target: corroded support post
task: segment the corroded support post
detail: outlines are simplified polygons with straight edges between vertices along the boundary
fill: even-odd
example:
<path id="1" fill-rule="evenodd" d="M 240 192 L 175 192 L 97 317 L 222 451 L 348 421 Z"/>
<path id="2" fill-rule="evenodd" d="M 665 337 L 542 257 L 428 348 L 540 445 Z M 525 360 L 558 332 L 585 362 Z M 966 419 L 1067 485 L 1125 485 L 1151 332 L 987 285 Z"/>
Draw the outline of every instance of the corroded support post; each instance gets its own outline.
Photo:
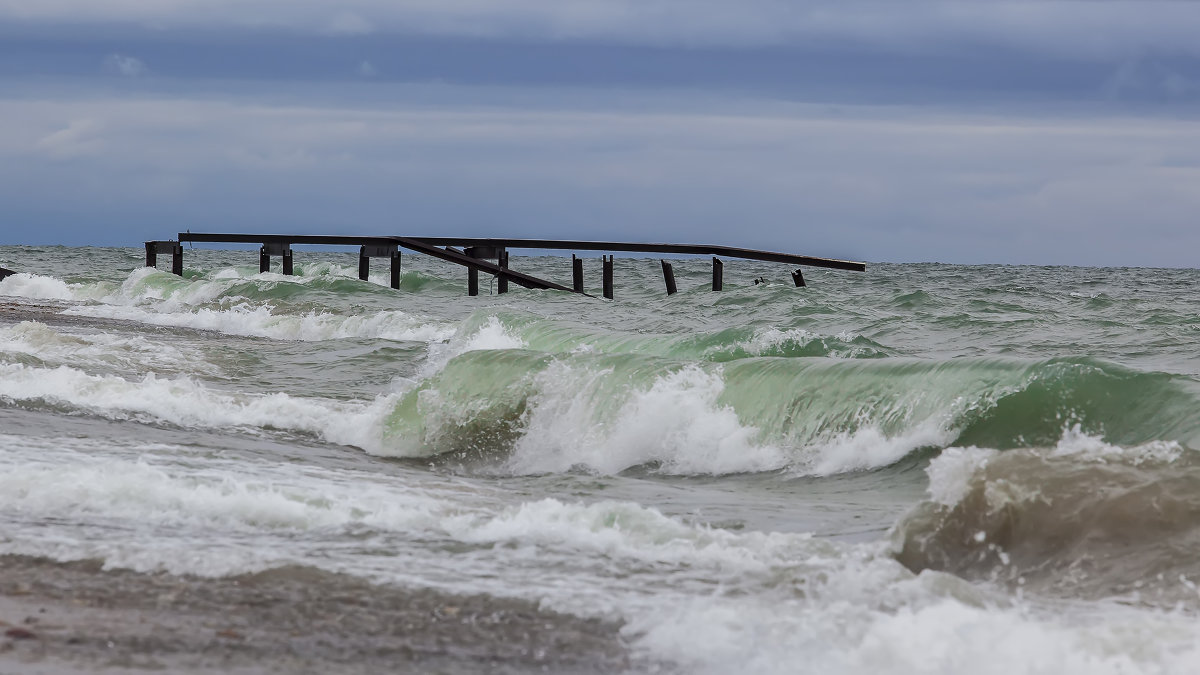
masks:
<path id="1" fill-rule="evenodd" d="M 153 241 L 147 241 L 145 244 L 145 267 L 156 267 L 157 261 L 157 242 Z"/>
<path id="2" fill-rule="evenodd" d="M 500 274 L 497 279 L 497 293 L 502 294 L 508 292 L 508 277 Z M 498 264 L 500 268 L 507 270 L 509 266 L 509 255 L 506 249 L 500 249 L 499 253 Z"/>
<path id="3" fill-rule="evenodd" d="M 399 250 L 391 251 L 390 258 L 390 285 L 392 289 L 399 289 L 401 276 L 401 254 Z"/>
<path id="4" fill-rule="evenodd" d="M 267 247 L 265 244 L 260 247 L 259 258 L 259 265 L 260 273 L 265 273 L 270 271 L 270 255 Z"/>
<path id="5" fill-rule="evenodd" d="M 712 276 L 712 291 L 719 291 L 723 290 L 723 263 L 718 257 L 713 257 L 712 260 L 713 267 Z"/>
<path id="6" fill-rule="evenodd" d="M 667 293 L 669 295 L 675 294 L 677 290 L 676 284 L 673 272 L 673 266 L 665 260 L 661 260 L 662 269 Z"/>
<path id="7" fill-rule="evenodd" d="M 370 259 L 368 253 L 367 246 L 360 247 L 359 266 L 359 279 L 363 281 L 368 281 L 369 275 Z"/>
<path id="8" fill-rule="evenodd" d="M 181 277 L 183 273 L 183 246 L 177 242 L 172 249 L 172 273 Z"/>
<path id="9" fill-rule="evenodd" d="M 584 289 L 583 264 L 583 260 L 572 254 L 572 267 L 573 289 L 575 293 L 582 293 Z"/>
<path id="10" fill-rule="evenodd" d="M 797 268 L 792 274 L 793 281 L 796 287 L 805 287 L 806 285 L 805 281 L 803 277 L 801 268 Z"/>
<path id="11" fill-rule="evenodd" d="M 613 274 L 614 260 L 615 256 L 611 255 L 602 255 L 603 269 L 603 277 L 602 281 L 603 297 L 609 299 L 613 299 Z"/>

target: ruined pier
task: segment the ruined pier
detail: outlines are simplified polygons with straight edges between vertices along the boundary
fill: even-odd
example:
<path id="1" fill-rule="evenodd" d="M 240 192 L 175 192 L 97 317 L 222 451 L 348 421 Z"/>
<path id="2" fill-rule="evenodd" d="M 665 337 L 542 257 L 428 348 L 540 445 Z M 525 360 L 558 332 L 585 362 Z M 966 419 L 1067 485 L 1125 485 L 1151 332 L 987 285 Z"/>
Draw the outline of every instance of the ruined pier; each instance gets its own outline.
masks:
<path id="1" fill-rule="evenodd" d="M 359 279 L 368 279 L 371 258 L 386 258 L 390 265 L 390 287 L 399 288 L 402 263 L 401 249 L 461 265 L 467 269 L 468 295 L 479 295 L 479 273 L 491 274 L 497 281 L 497 293 L 506 293 L 510 282 L 526 288 L 559 290 L 587 295 L 584 291 L 583 260 L 572 253 L 571 260 L 572 283 L 570 287 L 514 270 L 509 265 L 509 249 L 584 251 L 602 251 L 602 295 L 611 300 L 614 296 L 614 264 L 616 252 L 650 253 L 669 255 L 700 255 L 712 257 L 712 291 L 723 290 L 724 259 L 741 259 L 786 264 L 797 268 L 790 274 L 796 286 L 806 285 L 801 268 L 805 266 L 864 272 L 866 263 L 851 261 L 716 245 L 493 238 L 260 234 L 183 232 L 174 240 L 145 241 L 146 266 L 155 267 L 159 255 L 170 255 L 172 273 L 183 275 L 183 243 L 259 244 L 259 271 L 269 272 L 272 258 L 280 257 L 282 274 L 293 274 L 293 245 L 359 246 Z M 677 291 L 672 264 L 664 259 L 661 263 L 667 295 Z"/>

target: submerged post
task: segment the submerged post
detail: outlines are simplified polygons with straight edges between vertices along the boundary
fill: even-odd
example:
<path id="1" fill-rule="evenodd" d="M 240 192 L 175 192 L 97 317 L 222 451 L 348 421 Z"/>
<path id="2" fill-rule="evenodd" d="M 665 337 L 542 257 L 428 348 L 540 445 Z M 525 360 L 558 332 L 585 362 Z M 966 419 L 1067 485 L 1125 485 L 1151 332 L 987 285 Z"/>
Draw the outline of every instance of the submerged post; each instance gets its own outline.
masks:
<path id="1" fill-rule="evenodd" d="M 393 250 L 390 255 L 390 285 L 392 289 L 399 289 L 401 276 L 401 254 L 399 250 Z"/>
<path id="2" fill-rule="evenodd" d="M 156 267 L 157 249 L 157 242 L 151 241 L 147 241 L 145 244 L 145 267 Z"/>
<path id="3" fill-rule="evenodd" d="M 284 245 L 282 252 L 282 273 L 285 275 L 294 275 L 293 254 L 290 245 Z"/>
<path id="4" fill-rule="evenodd" d="M 602 281 L 603 297 L 607 299 L 613 299 L 613 269 L 615 256 L 611 255 L 602 255 L 603 267 L 603 277 Z"/>
<path id="5" fill-rule="evenodd" d="M 802 274 L 802 270 L 798 267 L 792 274 L 793 281 L 796 287 L 805 287 L 806 285 L 805 281 Z"/>
<path id="6" fill-rule="evenodd" d="M 370 259 L 368 255 L 367 246 L 360 246 L 359 267 L 359 279 L 363 281 L 368 281 L 369 275 Z"/>
<path id="7" fill-rule="evenodd" d="M 497 279 L 497 293 L 502 294 L 508 292 L 508 277 L 500 274 Z M 507 270 L 509 266 L 509 255 L 506 249 L 500 249 L 499 254 L 498 265 L 503 269 Z"/>
<path id="8" fill-rule="evenodd" d="M 713 267 L 712 276 L 712 291 L 719 291 L 723 290 L 723 263 L 718 257 L 713 257 L 712 262 Z"/>
<path id="9" fill-rule="evenodd" d="M 468 268 L 468 296 L 478 296 L 479 292 L 479 279 L 478 270 L 474 268 Z"/>
<path id="10" fill-rule="evenodd" d="M 172 255 L 172 273 L 181 277 L 183 273 L 183 249 L 181 244 L 177 243 L 173 246 Z"/>
<path id="11" fill-rule="evenodd" d="M 260 273 L 265 273 L 270 271 L 270 255 L 267 247 L 264 243 L 260 248 L 259 257 L 259 263 Z"/>
<path id="12" fill-rule="evenodd" d="M 673 272 L 673 266 L 665 260 L 661 260 L 662 269 L 667 293 L 669 295 L 675 294 L 677 290 L 676 284 Z"/>
<path id="13" fill-rule="evenodd" d="M 583 260 L 572 254 L 572 268 L 573 288 L 574 292 L 582 293 L 584 289 L 583 266 Z"/>

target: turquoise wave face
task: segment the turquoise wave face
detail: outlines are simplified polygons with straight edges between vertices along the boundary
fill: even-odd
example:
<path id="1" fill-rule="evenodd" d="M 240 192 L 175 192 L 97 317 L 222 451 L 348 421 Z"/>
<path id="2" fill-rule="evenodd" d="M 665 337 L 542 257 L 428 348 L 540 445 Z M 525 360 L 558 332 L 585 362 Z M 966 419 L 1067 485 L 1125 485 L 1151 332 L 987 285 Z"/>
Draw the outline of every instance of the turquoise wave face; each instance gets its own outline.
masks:
<path id="1" fill-rule="evenodd" d="M 113 265 L 111 275 L 5 280 L 5 289 L 66 303 L 66 314 L 85 320 L 129 321 L 271 341 L 200 349 L 218 375 L 197 368 L 201 380 L 268 390 L 277 382 L 294 382 L 310 394 L 340 400 L 395 396 L 373 451 L 420 456 L 470 453 L 491 465 L 522 471 L 619 470 L 644 466 L 681 473 L 780 472 L 826 474 L 882 467 L 916 453 L 958 445 L 1006 449 L 1048 446 L 1073 427 L 1118 444 L 1171 440 L 1197 446 L 1197 392 L 1194 340 L 1197 304 L 1188 299 L 1194 280 L 1181 270 L 1067 272 L 1050 268 L 883 266 L 874 275 L 814 274 L 807 290 L 776 282 L 754 285 L 727 269 L 727 291 L 712 294 L 705 286 L 706 265 L 692 261 L 676 265 L 680 294 L 664 298 L 653 261 L 620 261 L 618 302 L 606 302 L 560 293 L 515 289 L 510 295 L 465 298 L 461 270 L 407 257 L 399 291 L 387 288 L 384 269 L 361 282 L 352 256 L 306 254 L 297 260 L 296 275 L 260 274 L 249 252 L 189 252 L 184 277 L 136 267 L 139 259 L 122 251 L 99 251 L 89 265 Z M 284 368 L 264 373 L 239 353 L 261 349 L 298 356 Z M 557 279 L 570 271 L 560 258 L 518 259 L 522 270 Z M 291 341 L 340 341 L 314 356 L 305 349 L 282 346 Z M 13 362 L 40 364 L 38 357 L 22 351 Z"/>
<path id="2" fill-rule="evenodd" d="M 1166 438 L 1195 446 L 1200 407 L 1191 379 L 1138 371 L 1091 359 L 1028 361 L 995 359 L 905 360 L 863 360 L 755 357 L 720 363 L 691 361 L 638 354 L 558 353 L 519 349 L 464 352 L 406 394 L 388 418 L 388 436 L 406 454 L 464 453 L 501 459 L 521 450 L 526 436 L 550 437 L 565 446 L 640 442 L 625 432 L 631 426 L 652 440 L 626 455 L 631 465 L 685 463 L 689 453 L 722 452 L 704 447 L 728 441 L 725 453 L 743 452 L 755 458 L 742 468 L 824 473 L 883 467 L 917 450 L 972 444 L 1001 449 L 1054 445 L 1069 428 L 1127 445 Z M 724 435 L 703 443 L 683 431 L 723 416 L 728 419 L 715 430 Z"/>

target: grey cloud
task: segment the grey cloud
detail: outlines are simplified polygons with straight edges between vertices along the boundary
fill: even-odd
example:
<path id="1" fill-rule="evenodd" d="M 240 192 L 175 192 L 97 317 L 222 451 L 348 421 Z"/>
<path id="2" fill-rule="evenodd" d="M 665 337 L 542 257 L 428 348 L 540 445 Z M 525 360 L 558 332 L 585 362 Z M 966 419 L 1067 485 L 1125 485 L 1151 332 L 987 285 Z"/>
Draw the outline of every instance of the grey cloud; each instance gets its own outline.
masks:
<path id="1" fill-rule="evenodd" d="M 144 62 L 136 58 L 119 54 L 110 54 L 103 59 L 103 66 L 106 71 L 112 74 L 128 77 L 136 77 L 144 75 L 148 73 L 148 69 Z"/>
<path id="2" fill-rule="evenodd" d="M 347 0 L 331 15 L 328 2 L 313 0 L 166 0 L 152 3 L 124 0 L 99 3 L 88 0 L 0 0 L 0 17 L 41 22 L 116 22 L 171 27 L 275 27 L 301 31 L 358 34 L 375 31 L 411 34 L 561 41 L 610 41 L 663 46 L 753 46 L 798 44 L 813 40 L 848 40 L 920 51 L 934 42 L 952 41 L 968 45 L 996 45 L 1089 58 L 1122 58 L 1145 51 L 1169 51 L 1200 55 L 1200 42 L 1194 38 L 1200 17 L 1199 3 L 1166 1 L 1040 2 L 997 0 L 835 2 L 831 0 L 659 0 L 516 0 L 500 3 L 489 0 Z"/>
<path id="3" fill-rule="evenodd" d="M 1165 119 L 1017 116 L 1001 118 L 900 108 L 842 106 L 835 115 L 822 106 L 745 105 L 755 113 L 684 104 L 640 110 L 591 112 L 544 108 L 458 105 L 266 105 L 255 101 L 88 98 L 75 100 L 0 100 L 0 197 L 16 212 L 45 214 L 44 233 L 63 223 L 98 219 L 161 227 L 164 218 L 183 227 L 243 228 L 278 222 L 300 230 L 396 233 L 398 212 L 404 214 L 404 231 L 538 236 L 570 232 L 576 236 L 709 240 L 877 260 L 1188 265 L 1200 239 L 1192 220 L 1200 205 L 1200 149 L 1200 131 L 1190 122 Z M 105 143 L 64 163 L 47 152 L 92 138 L 102 128 Z M 61 217 L 63 190 L 80 213 Z M 20 145 L 23 138 L 44 138 L 40 146 Z"/>

